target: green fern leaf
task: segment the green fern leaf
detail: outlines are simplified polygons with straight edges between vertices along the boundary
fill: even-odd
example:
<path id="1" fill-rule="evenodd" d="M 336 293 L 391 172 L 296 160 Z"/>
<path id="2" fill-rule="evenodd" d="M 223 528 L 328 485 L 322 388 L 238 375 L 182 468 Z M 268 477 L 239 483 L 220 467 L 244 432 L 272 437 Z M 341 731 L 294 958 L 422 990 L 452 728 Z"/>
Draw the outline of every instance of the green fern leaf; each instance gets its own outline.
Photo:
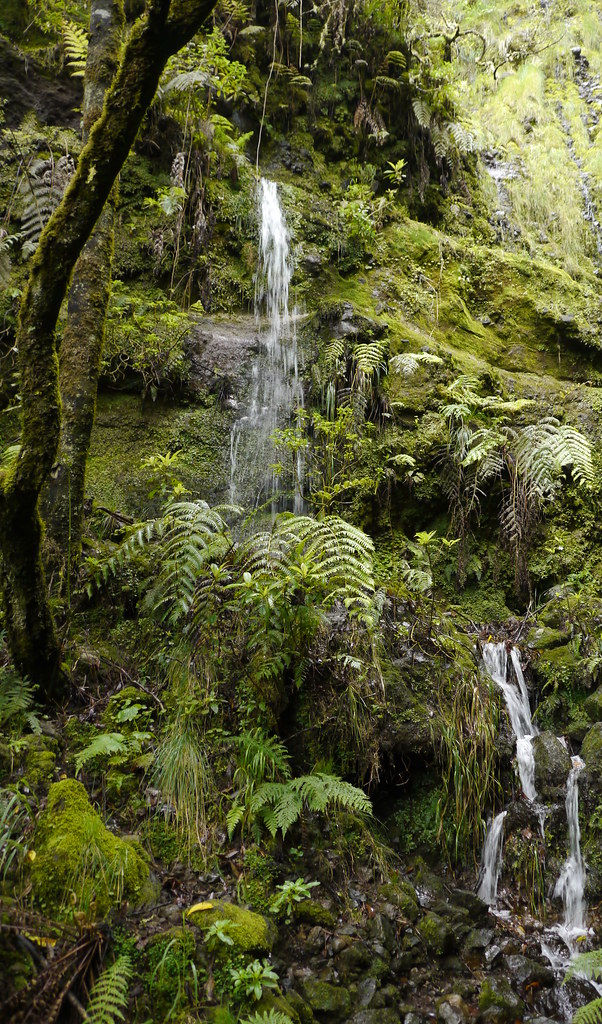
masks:
<path id="1" fill-rule="evenodd" d="M 125 1019 L 124 1010 L 127 1004 L 129 984 L 132 976 L 132 964 L 129 955 L 123 954 L 111 965 L 104 970 L 93 986 L 86 1011 L 89 1024 L 114 1024 Z"/>

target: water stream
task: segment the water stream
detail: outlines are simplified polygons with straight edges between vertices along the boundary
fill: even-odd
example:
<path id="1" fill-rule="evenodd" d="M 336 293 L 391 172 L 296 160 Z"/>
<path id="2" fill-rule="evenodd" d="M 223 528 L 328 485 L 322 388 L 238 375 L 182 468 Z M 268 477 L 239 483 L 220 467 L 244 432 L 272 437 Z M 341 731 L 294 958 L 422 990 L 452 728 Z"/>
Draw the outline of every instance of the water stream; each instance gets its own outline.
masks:
<path id="1" fill-rule="evenodd" d="M 504 834 L 504 820 L 508 811 L 503 811 L 496 816 L 489 825 L 482 855 L 482 879 L 478 891 L 479 897 L 490 906 L 494 906 L 497 898 L 497 889 L 502 867 L 503 844 Z"/>
<path id="2" fill-rule="evenodd" d="M 568 855 L 553 892 L 556 897 L 562 897 L 564 909 L 563 923 L 558 928 L 559 933 L 570 947 L 575 940 L 586 933 L 584 889 L 586 878 L 586 870 L 580 847 L 579 801 L 578 779 L 585 763 L 578 757 L 573 757 L 571 770 L 567 781 L 566 806 L 568 829 Z"/>
<path id="3" fill-rule="evenodd" d="M 258 264 L 255 279 L 255 314 L 259 337 L 259 350 L 253 362 L 249 392 L 245 410 L 232 427 L 230 439 L 230 472 L 229 497 L 231 502 L 255 506 L 269 505 L 274 515 L 283 500 L 284 488 L 280 476 L 272 469 L 277 457 L 272 438 L 274 431 L 288 424 L 295 410 L 303 405 L 303 388 L 300 376 L 295 314 L 289 311 L 289 288 L 293 270 L 290 248 L 290 238 L 276 183 L 261 177 L 258 187 L 257 211 L 259 234 Z M 295 513 L 303 510 L 303 465 L 299 454 L 293 480 L 288 488 L 293 494 L 292 503 Z"/>
<path id="4" fill-rule="evenodd" d="M 530 802 L 535 802 L 537 795 L 535 785 L 535 766 L 532 746 L 532 742 L 538 731 L 532 722 L 529 697 L 517 650 L 513 648 L 511 652 L 511 662 L 517 681 L 517 686 L 509 679 L 507 646 L 503 643 L 484 643 L 482 650 L 483 661 L 488 674 L 502 691 L 508 712 L 512 729 L 516 740 L 516 753 L 519 776 L 524 794 Z"/>

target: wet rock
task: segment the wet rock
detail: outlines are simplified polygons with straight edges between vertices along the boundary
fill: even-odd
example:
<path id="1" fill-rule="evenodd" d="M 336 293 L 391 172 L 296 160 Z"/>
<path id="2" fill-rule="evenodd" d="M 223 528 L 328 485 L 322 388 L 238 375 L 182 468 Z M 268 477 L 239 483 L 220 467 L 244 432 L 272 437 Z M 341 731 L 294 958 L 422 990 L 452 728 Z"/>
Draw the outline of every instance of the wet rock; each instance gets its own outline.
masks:
<path id="1" fill-rule="evenodd" d="M 511 955 L 505 957 L 505 964 L 514 981 L 524 988 L 531 985 L 537 985 L 547 987 L 553 985 L 555 981 L 554 973 L 550 967 L 528 958 L 521 955 Z"/>
<path id="2" fill-rule="evenodd" d="M 461 996 L 455 993 L 451 993 L 439 1001 L 437 1005 L 437 1021 L 441 1024 L 463 1024 L 470 1016 L 468 1008 Z"/>
<path id="3" fill-rule="evenodd" d="M 469 890 L 459 890 L 454 890 L 451 898 L 454 904 L 467 910 L 472 921 L 481 923 L 487 922 L 489 915 L 489 908 L 476 894 Z"/>
<path id="4" fill-rule="evenodd" d="M 389 919 L 383 914 L 376 914 L 371 920 L 369 926 L 369 931 L 370 937 L 386 950 L 390 952 L 394 949 L 396 942 L 395 930 Z"/>
<path id="5" fill-rule="evenodd" d="M 450 926 L 442 917 L 433 912 L 427 913 L 418 926 L 418 930 L 429 952 L 438 956 L 441 956 L 452 950 L 454 943 L 454 935 Z"/>
<path id="6" fill-rule="evenodd" d="M 493 1024 L 503 1024 L 517 1020 L 522 1020 L 524 1012 L 524 1002 L 516 995 L 507 979 L 490 977 L 483 982 L 479 997 L 478 1005 L 483 1019 Z"/>
<path id="7" fill-rule="evenodd" d="M 303 981 L 301 988 L 301 996 L 314 1012 L 324 1017 L 328 1021 L 339 1021 L 345 1019 L 349 1014 L 351 1007 L 351 998 L 348 989 L 311 977 Z"/>
<path id="8" fill-rule="evenodd" d="M 354 944 L 341 951 L 336 960 L 337 969 L 342 973 L 357 974 L 368 969 L 372 963 L 373 955 L 363 943 L 356 941 Z"/>
<path id="9" fill-rule="evenodd" d="M 597 690 L 586 699 L 585 704 L 585 709 L 591 721 L 597 723 L 602 722 L 602 685 Z"/>
<path id="10" fill-rule="evenodd" d="M 380 1008 L 378 1009 L 365 1009 L 361 1010 L 349 1018 L 348 1024 L 400 1024 L 400 1017 L 392 1008 Z"/>
<path id="11" fill-rule="evenodd" d="M 368 1008 L 372 1003 L 376 994 L 378 986 L 377 978 L 363 978 L 358 985 L 358 1002 L 361 1008 Z"/>
<path id="12" fill-rule="evenodd" d="M 480 928 L 476 929 L 472 929 L 467 936 L 465 942 L 465 949 L 470 950 L 482 950 L 487 948 L 493 940 L 495 934 L 493 929 L 487 928 Z"/>
<path id="13" fill-rule="evenodd" d="M 567 750 L 563 743 L 552 732 L 543 732 L 533 739 L 533 753 L 535 764 L 535 784 L 538 794 L 545 799 L 554 797 L 560 789 L 564 790 L 567 778 L 571 768 L 571 761 Z"/>
<path id="14" fill-rule="evenodd" d="M 302 1024 L 314 1024 L 315 1020 L 314 1014 L 310 1007 L 300 995 L 294 990 L 290 990 L 286 995 L 287 1002 L 290 1006 L 297 1014 Z"/>

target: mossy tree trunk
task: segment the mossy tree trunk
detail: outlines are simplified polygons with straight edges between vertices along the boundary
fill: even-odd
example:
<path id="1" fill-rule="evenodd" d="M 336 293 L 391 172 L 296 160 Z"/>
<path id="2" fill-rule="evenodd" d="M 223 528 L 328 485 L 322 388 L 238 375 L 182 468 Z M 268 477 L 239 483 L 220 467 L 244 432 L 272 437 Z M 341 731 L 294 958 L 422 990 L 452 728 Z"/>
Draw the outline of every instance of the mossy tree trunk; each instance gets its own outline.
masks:
<path id="1" fill-rule="evenodd" d="M 0 591 L 10 650 L 17 667 L 42 688 L 49 699 L 60 694 L 64 680 L 61 671 L 61 652 L 49 604 L 41 556 L 41 528 L 38 506 L 39 494 L 54 463 L 59 444 L 61 417 L 56 322 L 78 258 L 105 205 L 151 101 L 168 58 L 192 38 L 214 6 L 215 0 L 149 0 L 146 13 L 133 27 L 101 115 L 92 128 L 62 202 L 49 220 L 33 257 L 29 278 L 22 298 L 17 333 L 22 408 L 20 449 L 17 459 L 0 474 Z"/>
<path id="2" fill-rule="evenodd" d="M 56 460 L 42 493 L 41 508 L 51 552 L 62 561 L 66 560 L 69 573 L 72 553 L 79 549 L 82 529 L 86 463 L 95 413 L 97 388 L 104 338 L 106 312 L 109 298 L 114 237 L 114 225 L 117 185 L 115 185 L 90 237 L 86 243 L 76 264 L 68 296 L 68 316 L 59 351 L 59 376 L 62 413 L 59 446 Z M 124 27 L 122 0 L 92 0 L 90 19 L 90 38 L 84 80 L 83 116 L 84 139 L 88 138 L 91 128 L 101 115 L 105 96 L 117 69 Z"/>

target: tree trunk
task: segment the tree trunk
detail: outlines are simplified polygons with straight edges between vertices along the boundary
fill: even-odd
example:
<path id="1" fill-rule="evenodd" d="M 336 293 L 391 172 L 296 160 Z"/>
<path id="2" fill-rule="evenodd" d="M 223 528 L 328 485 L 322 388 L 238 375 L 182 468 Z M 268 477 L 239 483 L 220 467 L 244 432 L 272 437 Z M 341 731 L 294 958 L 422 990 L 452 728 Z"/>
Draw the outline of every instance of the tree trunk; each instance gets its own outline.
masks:
<path id="1" fill-rule="evenodd" d="M 109 299 L 114 236 L 114 223 L 117 185 L 115 185 L 94 229 L 76 264 L 68 298 L 68 316 L 59 351 L 59 376 L 62 413 L 59 446 L 56 460 L 42 493 L 41 507 L 51 553 L 70 569 L 71 555 L 79 550 L 82 529 L 86 463 L 95 413 L 97 388 L 104 338 L 106 312 Z M 117 69 L 124 24 L 122 0 L 92 0 L 90 20 L 90 40 L 85 72 L 83 108 L 84 139 L 88 138 L 91 127 L 101 115 L 105 96 Z"/>
<path id="2" fill-rule="evenodd" d="M 55 329 L 60 310 L 76 262 L 101 213 L 151 101 L 168 58 L 192 38 L 214 6 L 214 0 L 148 0 L 146 16 L 133 27 L 112 86 L 107 93 L 101 117 L 94 124 L 66 193 L 41 235 L 21 304 L 17 334 L 22 408 L 20 449 L 16 461 L 0 473 L 0 552 L 3 564 L 0 579 L 3 606 L 10 648 L 16 667 L 45 689 L 48 697 L 56 695 L 61 679 L 60 668 L 61 654 L 50 610 L 41 560 L 41 530 L 38 509 L 39 493 L 55 461 L 59 442 L 61 418 Z"/>

